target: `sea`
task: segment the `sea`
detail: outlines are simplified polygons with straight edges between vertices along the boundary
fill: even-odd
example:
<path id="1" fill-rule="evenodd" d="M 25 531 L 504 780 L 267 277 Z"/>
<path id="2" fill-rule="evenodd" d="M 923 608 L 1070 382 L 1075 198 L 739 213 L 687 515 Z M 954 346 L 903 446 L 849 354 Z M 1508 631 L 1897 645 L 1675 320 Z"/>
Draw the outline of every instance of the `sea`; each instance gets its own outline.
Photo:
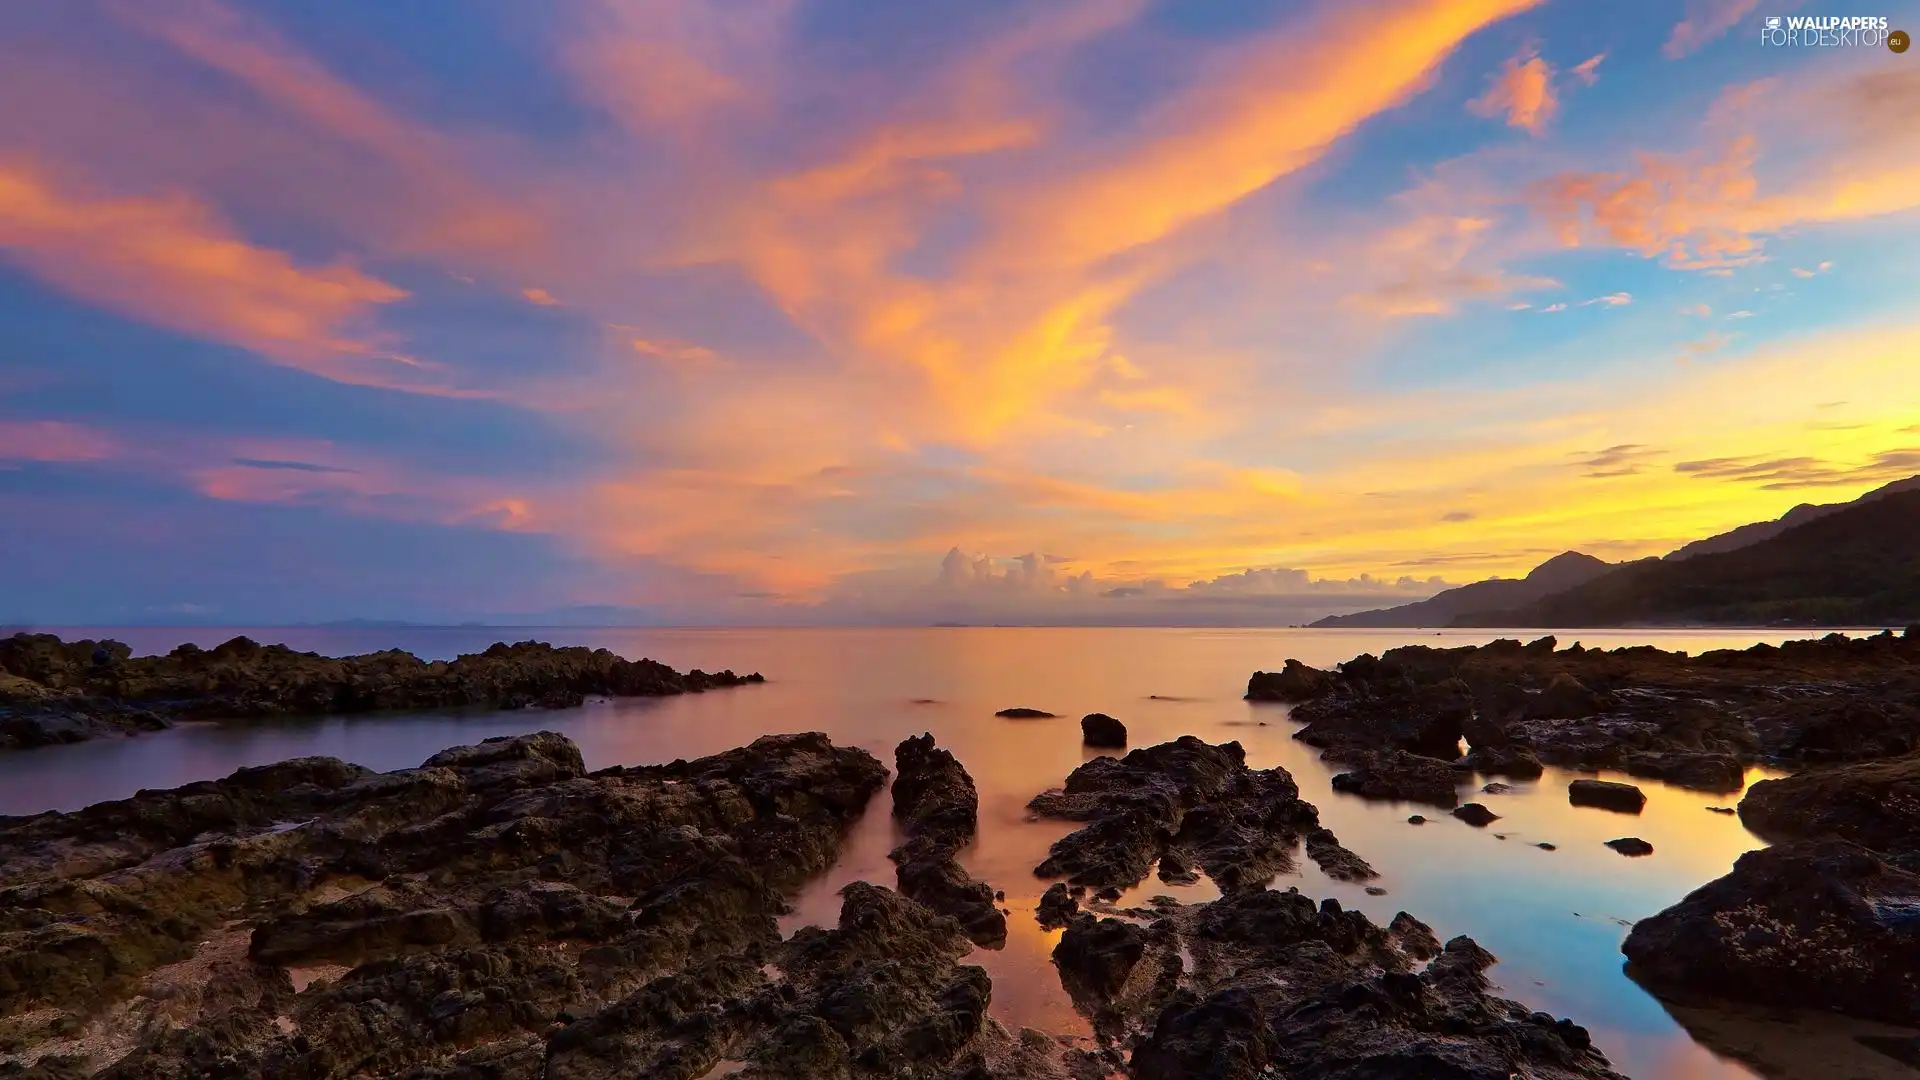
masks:
<path id="1" fill-rule="evenodd" d="M 1322 875 L 1308 858 L 1273 883 L 1361 910 L 1382 924 L 1404 909 L 1431 925 L 1442 939 L 1467 933 L 1500 959 L 1490 973 L 1500 994 L 1584 1025 L 1620 1072 L 1653 1080 L 1771 1077 L 1847 1080 L 1915 1075 L 1855 1037 L 1897 1030 L 1810 1013 L 1661 1002 L 1626 976 L 1619 948 L 1630 926 L 1726 871 L 1740 854 L 1764 845 L 1733 816 L 1708 811 L 1738 801 L 1641 780 L 1646 810 L 1633 816 L 1568 805 L 1567 782 L 1585 774 L 1557 770 L 1500 794 L 1466 794 L 1500 816 L 1479 829 L 1428 808 L 1363 800 L 1330 790 L 1334 769 L 1293 736 L 1288 707 L 1242 700 L 1248 675 L 1294 658 L 1321 667 L 1407 643 L 1449 647 L 1541 632 L 1158 628 L 660 629 L 354 626 L 349 628 L 58 628 L 63 637 L 115 637 L 147 655 L 190 641 L 209 647 L 237 634 L 336 656 L 398 647 L 432 660 L 480 650 L 498 640 L 596 646 L 685 668 L 763 673 L 767 683 L 674 698 L 598 701 L 572 710 L 462 711 L 183 725 L 167 732 L 0 755 L 0 815 L 71 809 L 301 755 L 330 755 L 383 771 L 413 766 L 444 747 L 533 730 L 560 731 L 578 744 L 589 768 L 688 759 L 742 745 L 765 733 L 821 731 L 891 762 L 897 742 L 929 731 L 969 769 L 981 796 L 980 834 L 961 862 L 1006 895 L 1011 935 L 1005 948 L 974 955 L 994 976 L 992 1013 L 1008 1026 L 1087 1036 L 1049 961 L 1059 933 L 1040 930 L 1032 911 L 1046 883 L 1032 871 L 1071 823 L 1031 820 L 1026 804 L 1096 752 L 1082 748 L 1077 718 L 1096 710 L 1122 719 L 1136 748 L 1190 734 L 1212 742 L 1239 741 L 1253 767 L 1285 766 L 1342 841 L 1381 872 L 1382 897 Z M 884 791 L 851 833 L 839 864 L 796 896 L 784 929 L 835 922 L 840 887 L 858 878 L 892 886 L 895 831 Z M 1558 630 L 1558 644 L 1605 648 L 1645 644 L 1695 653 L 1806 636 L 1776 631 Z M 1212 897 L 1208 884 L 1173 888 L 1151 878 L 1121 901 L 1127 905 L 1164 893 L 1190 902 Z M 1628 859 L 1603 844 L 1630 835 L 1650 841 L 1654 855 Z M 993 714 L 1010 706 L 1048 710 L 1057 720 L 1009 720 Z"/>

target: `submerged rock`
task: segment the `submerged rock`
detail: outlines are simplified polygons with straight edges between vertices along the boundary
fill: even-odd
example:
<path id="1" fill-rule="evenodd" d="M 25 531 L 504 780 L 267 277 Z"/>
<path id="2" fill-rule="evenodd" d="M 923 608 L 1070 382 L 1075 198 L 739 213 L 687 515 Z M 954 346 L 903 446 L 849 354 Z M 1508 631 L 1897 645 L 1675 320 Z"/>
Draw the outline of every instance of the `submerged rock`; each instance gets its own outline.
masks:
<path id="1" fill-rule="evenodd" d="M 1127 729 L 1120 720 L 1102 713 L 1092 713 L 1082 717 L 1081 724 L 1084 745 L 1097 748 L 1124 748 L 1127 744 Z"/>
<path id="2" fill-rule="evenodd" d="M 1636 837 L 1619 838 L 1605 842 L 1606 846 L 1623 855 L 1631 857 L 1640 857 L 1651 855 L 1654 849 L 1651 843 Z"/>
<path id="3" fill-rule="evenodd" d="M 449 662 L 427 662 L 398 649 L 337 659 L 237 637 L 209 650 L 185 644 L 165 656 L 132 657 L 129 647 L 117 641 L 64 641 L 49 634 L 17 634 L 0 640 L 0 750 L 157 730 L 181 719 L 242 719 L 286 715 L 344 714 L 477 706 L 494 708 L 577 707 L 589 696 L 663 696 L 765 681 L 759 674 L 680 672 L 650 660 L 628 661 L 604 649 L 558 648 L 541 642 L 501 643 Z"/>
<path id="4" fill-rule="evenodd" d="M 1306 833 L 1305 848 L 1309 856 L 1327 876 L 1342 881 L 1361 882 L 1378 878 L 1378 872 L 1363 859 L 1342 845 L 1331 830 L 1320 828 Z"/>
<path id="5" fill-rule="evenodd" d="M 1013 707 L 996 711 L 995 716 L 1003 718 L 1027 719 L 1055 718 L 1057 714 L 1043 710 L 1025 707 Z"/>
<path id="6" fill-rule="evenodd" d="M 1501 817 L 1480 804 L 1471 802 L 1462 805 L 1451 812 L 1453 816 L 1474 827 L 1484 827 Z"/>
<path id="7" fill-rule="evenodd" d="M 1854 1016 L 1911 1025 L 1920 1008 L 1920 876 L 1892 867 L 1874 852 L 1839 839 L 1790 843 L 1741 855 L 1729 874 L 1695 890 L 1671 908 L 1636 923 L 1622 947 L 1630 962 L 1629 973 L 1655 990 L 1691 991 L 1771 1005 L 1834 1009 Z"/>
<path id="8" fill-rule="evenodd" d="M 950 752 L 936 746 L 931 733 L 903 740 L 896 749 L 896 773 L 893 785 L 893 815 L 902 827 L 907 839 L 888 856 L 896 863 L 900 893 L 957 920 L 975 944 L 996 949 L 1006 942 L 1007 926 L 990 885 L 973 879 L 958 862 L 957 853 L 973 841 L 977 827 L 978 797 L 972 778 Z"/>
<path id="9" fill-rule="evenodd" d="M 1570 805 L 1595 807 L 1622 813 L 1639 814 L 1645 806 L 1646 798 L 1643 792 L 1634 785 L 1591 779 L 1573 780 L 1569 785 L 1568 794 Z"/>

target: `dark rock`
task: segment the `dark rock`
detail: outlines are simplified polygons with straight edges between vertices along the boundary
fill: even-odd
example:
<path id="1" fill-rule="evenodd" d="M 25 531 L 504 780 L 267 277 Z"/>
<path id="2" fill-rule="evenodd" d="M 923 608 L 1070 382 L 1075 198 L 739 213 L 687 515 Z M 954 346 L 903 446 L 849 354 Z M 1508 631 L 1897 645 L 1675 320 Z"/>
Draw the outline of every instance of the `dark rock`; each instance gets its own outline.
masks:
<path id="1" fill-rule="evenodd" d="M 679 672 L 650 660 L 629 662 L 604 649 L 558 648 L 540 642 L 497 643 L 481 653 L 428 663 L 399 650 L 336 658 L 236 638 L 208 651 L 184 646 L 165 656 L 134 657 L 123 642 L 65 641 L 47 634 L 17 634 L 0 640 L 0 750 L 157 730 L 183 719 L 247 719 L 273 716 L 363 713 L 475 706 L 501 708 L 578 706 L 589 696 L 662 696 L 765 681 L 757 674 Z"/>
<path id="2" fill-rule="evenodd" d="M 1542 850 L 1549 851 L 1557 850 L 1557 845 L 1549 842 L 1539 842 L 1533 845 Z"/>
<path id="3" fill-rule="evenodd" d="M 1053 959 L 1060 971 L 1063 983 L 1075 1000 L 1096 1008 L 1119 993 L 1128 976 L 1144 954 L 1146 947 L 1143 931 L 1133 923 L 1118 919 L 1100 919 L 1082 913 L 1073 918 L 1053 953 Z"/>
<path id="4" fill-rule="evenodd" d="M 1631 857 L 1639 857 L 1651 855 L 1654 850 L 1651 844 L 1639 838 L 1629 837 L 1606 841 L 1605 845 L 1619 853 Z"/>
<path id="5" fill-rule="evenodd" d="M 991 948 L 1003 947 L 1007 936 L 1006 920 L 989 885 L 972 878 L 957 860 L 957 853 L 973 841 L 977 827 L 978 796 L 972 779 L 950 752 L 936 746 L 931 733 L 903 740 L 896 749 L 896 773 L 893 785 L 893 815 L 901 824 L 907 839 L 888 856 L 897 864 L 897 881 L 902 894 L 958 921 L 975 944 Z"/>
<path id="6" fill-rule="evenodd" d="M 442 752 L 419 769 L 379 775 L 329 758 L 300 759 L 70 813 L 0 820 L 0 1016 L 44 1008 L 129 1018 L 114 1034 L 128 1051 L 101 1078 L 344 1076 L 599 1080 L 638 1075 L 701 1076 L 725 1058 L 824 1076 L 941 1075 L 1012 1041 L 986 1021 L 991 986 L 983 970 L 958 964 L 972 946 L 956 921 L 883 888 L 849 884 L 836 929 L 804 928 L 783 942 L 777 921 L 794 889 L 832 866 L 846 833 L 887 778 L 879 761 L 815 734 L 775 736 L 706 759 L 584 773 L 568 741 L 546 732 Z M 929 742 L 910 750 L 914 780 L 900 793 L 903 821 L 920 836 L 970 828 L 957 769 Z M 200 982 L 154 972 L 219 942 L 245 946 L 252 922 L 250 954 L 212 962 Z M 350 971 L 296 992 L 282 965 L 348 963 Z"/>
<path id="7" fill-rule="evenodd" d="M 1337 759 L 1351 770 L 1333 776 L 1331 786 L 1336 791 L 1376 800 L 1406 801 L 1447 808 L 1458 805 L 1458 789 L 1463 776 L 1444 761 L 1396 750 L 1340 751 Z"/>
<path id="8" fill-rule="evenodd" d="M 1091 713 L 1083 717 L 1081 721 L 1084 745 L 1097 748 L 1124 748 L 1127 744 L 1127 730 L 1124 724 L 1117 719 L 1102 713 Z"/>
<path id="9" fill-rule="evenodd" d="M 1595 807 L 1623 813 L 1639 814 L 1645 806 L 1646 798 L 1641 789 L 1629 784 L 1589 779 L 1573 780 L 1569 786 L 1569 800 L 1571 805 Z"/>
<path id="10" fill-rule="evenodd" d="M 1079 905 L 1063 883 L 1056 882 L 1048 887 L 1035 908 L 1037 920 L 1044 929 L 1063 929 L 1079 911 Z"/>
<path id="11" fill-rule="evenodd" d="M 1365 891 L 1368 895 L 1375 896 L 1382 896 L 1387 895 L 1387 889 L 1377 886 L 1366 886 Z"/>
<path id="12" fill-rule="evenodd" d="M 1510 786 L 1504 783 L 1494 782 L 1483 786 L 1482 792 L 1488 794 L 1504 794 L 1512 792 L 1514 789 Z"/>
<path id="13" fill-rule="evenodd" d="M 1545 689 L 1527 701 L 1522 710 L 1522 718 L 1530 720 L 1575 720 L 1587 718 L 1600 711 L 1606 704 L 1601 697 L 1572 675 L 1563 673 L 1554 676 Z"/>
<path id="14" fill-rule="evenodd" d="M 1458 757 L 1466 721 L 1473 715 L 1473 700 L 1464 684 L 1452 681 L 1408 688 L 1404 684 L 1370 685 L 1365 692 L 1328 694 L 1294 707 L 1292 719 L 1307 723 L 1294 737 L 1322 749 L 1340 747 L 1368 750 L 1392 749 L 1451 762 Z"/>
<path id="15" fill-rule="evenodd" d="M 1424 824 L 1427 820 L 1423 815 L 1415 814 L 1410 816 L 1407 820 L 1409 824 L 1419 825 Z"/>
<path id="16" fill-rule="evenodd" d="M 1250 678 L 1245 696 L 1247 700 L 1275 701 L 1293 703 L 1309 701 L 1329 691 L 1333 685 L 1333 678 L 1327 672 L 1316 669 L 1289 658 L 1280 672 L 1255 672 Z"/>
<path id="17" fill-rule="evenodd" d="M 1338 880 L 1356 882 L 1371 880 L 1380 876 L 1366 861 L 1342 845 L 1331 830 L 1320 828 L 1308 832 L 1305 837 L 1305 848 L 1309 856 L 1327 876 Z"/>
<path id="18" fill-rule="evenodd" d="M 1623 945 L 1631 975 L 1659 991 L 1685 990 L 1771 1005 L 1832 1009 L 1858 1017 L 1908 1025 L 1920 1012 L 1920 966 L 1914 963 L 1920 920 L 1920 876 L 1892 867 L 1876 854 L 1844 840 L 1794 842 L 1741 855 L 1730 874 L 1697 889 L 1671 908 L 1637 923 Z"/>
<path id="19" fill-rule="evenodd" d="M 1544 766 L 1530 751 L 1512 746 L 1476 747 L 1458 763 L 1461 767 L 1488 776 L 1499 776 L 1522 781 L 1539 779 L 1544 773 Z"/>
<path id="20" fill-rule="evenodd" d="M 1119 889 L 1112 886 L 1098 890 L 1095 894 L 1095 899 L 1107 903 L 1114 903 L 1119 901 L 1124 893 Z"/>
<path id="21" fill-rule="evenodd" d="M 1711 806 L 1704 808 L 1710 812 L 1723 815 L 1736 815 L 1738 812 L 1735 808 Z"/>
<path id="22" fill-rule="evenodd" d="M 1014 707 L 1000 710 L 995 713 L 996 717 L 1019 719 L 1031 719 L 1054 718 L 1057 714 L 1042 710 L 1024 707 Z"/>
<path id="23" fill-rule="evenodd" d="M 1920 852 L 1920 753 L 1890 760 L 1808 770 L 1788 778 L 1756 782 L 1739 805 L 1738 812 L 1744 825 L 1769 840 L 1837 838 L 1892 855 Z"/>
<path id="24" fill-rule="evenodd" d="M 1176 871 L 1194 861 L 1225 890 L 1257 886 L 1291 866 L 1292 852 L 1301 834 L 1317 825 L 1317 810 L 1300 799 L 1297 786 L 1285 769 L 1249 770 L 1238 742 L 1212 746 L 1188 735 L 1172 742 L 1134 750 L 1122 758 L 1096 757 L 1075 769 L 1062 790 L 1043 793 L 1028 804 L 1040 816 L 1089 822 L 1085 827 L 1052 844 L 1048 858 L 1034 869 L 1040 877 L 1066 877 L 1071 884 L 1125 889 L 1143 880 L 1157 862 L 1172 854 Z"/>
<path id="25" fill-rule="evenodd" d="M 1452 811 L 1453 816 L 1475 827 L 1484 827 L 1501 817 L 1480 804 L 1471 802 L 1461 805 Z"/>
<path id="26" fill-rule="evenodd" d="M 1731 756 L 1725 755 L 1667 752 L 1663 753 L 1636 753 L 1627 755 L 1624 768 L 1633 775 L 1658 779 L 1682 788 L 1718 793 L 1732 793 L 1745 787 L 1745 768 Z"/>

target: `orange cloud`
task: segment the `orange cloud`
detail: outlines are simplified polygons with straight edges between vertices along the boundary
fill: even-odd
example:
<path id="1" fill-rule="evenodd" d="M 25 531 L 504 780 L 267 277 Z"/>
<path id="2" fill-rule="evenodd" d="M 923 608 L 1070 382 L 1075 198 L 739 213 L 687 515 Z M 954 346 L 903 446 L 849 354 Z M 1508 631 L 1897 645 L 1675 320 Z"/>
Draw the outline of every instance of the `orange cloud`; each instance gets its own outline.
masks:
<path id="1" fill-rule="evenodd" d="M 560 306 L 561 302 L 544 288 L 530 287 L 522 290 L 521 296 L 529 302 L 538 306 Z"/>
<path id="2" fill-rule="evenodd" d="M 43 171 L 21 163 L 0 163 L 0 252 L 49 283 L 86 300 L 169 329 L 246 348 L 276 362 L 341 382 L 430 393 L 447 392 L 415 379 L 425 365 L 380 347 L 376 339 L 355 329 L 375 307 L 406 298 L 407 292 L 343 263 L 304 268 L 283 253 L 248 244 L 205 206 L 183 195 L 137 198 L 92 197 L 63 190 Z"/>
<path id="3" fill-rule="evenodd" d="M 1477 115 L 1491 117 L 1505 115 L 1509 125 L 1539 136 L 1558 108 L 1558 100 L 1552 85 L 1553 69 L 1544 59 L 1529 51 L 1508 60 L 1494 77 L 1485 93 L 1468 103 L 1468 109 Z M 1587 63 L 1597 66 L 1599 57 Z"/>
<path id="4" fill-rule="evenodd" d="M 116 456 L 120 452 L 117 443 L 107 435 L 85 426 L 61 421 L 0 421 L 0 461 L 81 462 L 102 460 Z"/>
<path id="5" fill-rule="evenodd" d="M 1570 69 L 1568 71 L 1582 83 L 1589 86 L 1596 84 L 1598 80 L 1598 67 L 1606 58 L 1608 54 L 1603 52 L 1594 56 Z"/>
<path id="6" fill-rule="evenodd" d="M 1470 34 L 1491 23 L 1536 6 L 1539 0 L 1400 0 L 1394 3 L 1342 6 L 1250 48 L 1220 68 L 1220 73 L 1158 111 L 1151 123 L 1158 132 L 1117 159 L 1023 195 L 1010 207 L 998 250 L 1021 263 L 1084 265 L 1162 238 L 1240 200 L 1321 157 L 1330 145 L 1372 116 L 1399 105 L 1424 88 L 1436 67 Z M 1372 43 L 1368 49 L 1324 49 L 1317 42 L 1365 39 Z M 1393 34 L 1376 33 L 1379 25 L 1392 25 Z"/>

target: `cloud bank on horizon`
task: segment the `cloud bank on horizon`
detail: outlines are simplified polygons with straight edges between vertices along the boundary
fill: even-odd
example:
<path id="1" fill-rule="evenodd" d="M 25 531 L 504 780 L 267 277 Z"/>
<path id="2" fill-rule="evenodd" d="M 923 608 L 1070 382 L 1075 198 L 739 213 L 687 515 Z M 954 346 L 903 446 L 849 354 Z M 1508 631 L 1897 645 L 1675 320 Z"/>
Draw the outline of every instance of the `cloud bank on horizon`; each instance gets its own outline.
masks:
<path id="1" fill-rule="evenodd" d="M 1765 48 L 1753 0 L 1632 0 L 1599 8 L 1556 0 L 1075 0 L 877 7 L 838 0 L 567 0 L 556 4 L 78 0 L 0 8 L 0 165 L 0 618 L 31 621 L 461 619 L 598 604 L 662 622 L 1089 621 L 1280 623 L 1425 597 L 1450 582 L 1518 574 L 1564 548 L 1625 559 L 1919 472 L 1920 62 L 1876 48 Z"/>

